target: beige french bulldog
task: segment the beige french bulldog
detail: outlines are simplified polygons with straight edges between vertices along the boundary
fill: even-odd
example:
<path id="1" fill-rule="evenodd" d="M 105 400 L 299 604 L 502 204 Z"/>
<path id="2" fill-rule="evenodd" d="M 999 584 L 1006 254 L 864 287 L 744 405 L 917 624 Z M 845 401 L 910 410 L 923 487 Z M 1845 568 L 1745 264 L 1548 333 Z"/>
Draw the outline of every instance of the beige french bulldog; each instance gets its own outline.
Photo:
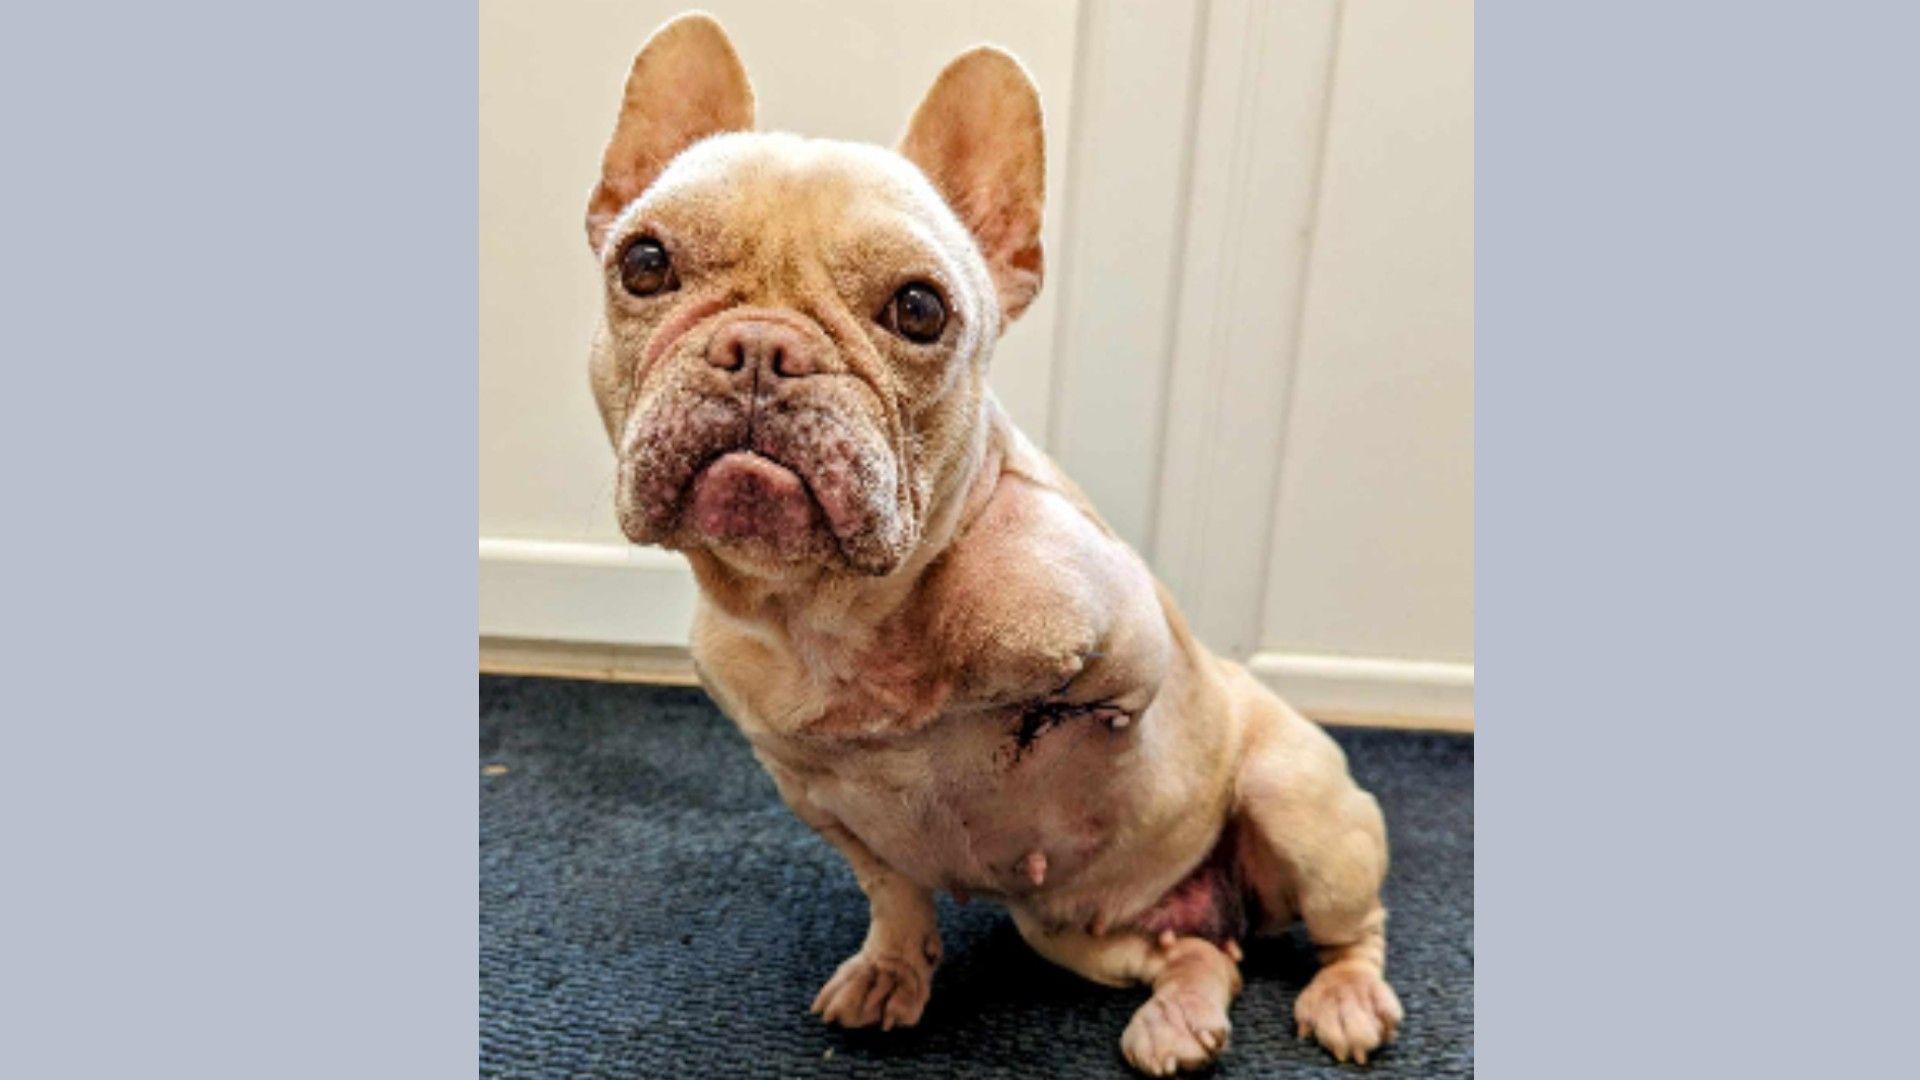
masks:
<path id="1" fill-rule="evenodd" d="M 754 131 L 754 93 L 729 39 L 709 16 L 689 13 L 661 27 L 636 57 L 587 216 L 587 238 L 604 271 L 605 307 L 592 347 L 591 384 L 618 459 L 617 517 L 630 540 L 684 552 L 701 586 L 691 648 L 708 689 L 749 740 L 788 805 L 849 860 L 872 909 L 866 942 L 827 979 L 812 1007 L 830 1023 L 890 1028 L 919 1020 L 941 955 L 934 891 L 996 899 L 1040 954 L 1096 982 L 1152 988 L 1120 1039 L 1127 1061 L 1149 1075 L 1202 1067 L 1227 1047 L 1242 937 L 1304 922 L 1323 964 L 1294 1007 L 1299 1033 L 1357 1062 L 1393 1037 L 1402 1007 L 1383 976 L 1385 835 L 1378 804 L 1350 779 L 1339 747 L 1235 664 L 1215 657 L 1191 636 L 1171 597 L 1065 476 L 1015 428 L 986 385 L 989 358 L 1000 335 L 1042 285 L 1043 131 L 1038 93 L 1018 61 L 991 46 L 965 52 L 946 67 L 913 115 L 898 150 Z"/>

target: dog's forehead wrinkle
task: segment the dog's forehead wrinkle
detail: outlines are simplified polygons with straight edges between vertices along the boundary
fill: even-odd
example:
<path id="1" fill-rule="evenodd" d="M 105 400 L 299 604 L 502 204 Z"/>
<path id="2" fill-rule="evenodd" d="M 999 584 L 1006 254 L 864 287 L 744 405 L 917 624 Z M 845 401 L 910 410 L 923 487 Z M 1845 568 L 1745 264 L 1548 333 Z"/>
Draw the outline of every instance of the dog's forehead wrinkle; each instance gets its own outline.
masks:
<path id="1" fill-rule="evenodd" d="M 967 233 L 926 178 L 915 166 L 888 149 L 864 144 L 778 133 L 728 133 L 701 141 L 680 154 L 638 201 L 641 206 L 682 201 L 710 208 L 723 200 L 731 213 L 763 226 L 803 221 L 814 226 L 852 218 L 876 206 L 883 206 L 937 228 L 945 243 L 964 241 Z"/>

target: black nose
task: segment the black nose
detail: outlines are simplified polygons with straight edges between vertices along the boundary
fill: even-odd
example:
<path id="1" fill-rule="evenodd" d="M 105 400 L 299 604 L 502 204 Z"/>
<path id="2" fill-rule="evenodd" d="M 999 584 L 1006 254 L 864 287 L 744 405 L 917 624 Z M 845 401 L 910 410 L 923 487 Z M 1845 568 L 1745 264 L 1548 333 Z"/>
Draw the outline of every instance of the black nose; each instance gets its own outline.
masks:
<path id="1" fill-rule="evenodd" d="M 754 366 L 760 371 L 783 377 L 802 377 L 819 371 L 818 346 L 798 329 L 777 321 L 747 318 L 731 322 L 715 333 L 707 353 L 708 362 L 725 371 L 738 371 Z"/>

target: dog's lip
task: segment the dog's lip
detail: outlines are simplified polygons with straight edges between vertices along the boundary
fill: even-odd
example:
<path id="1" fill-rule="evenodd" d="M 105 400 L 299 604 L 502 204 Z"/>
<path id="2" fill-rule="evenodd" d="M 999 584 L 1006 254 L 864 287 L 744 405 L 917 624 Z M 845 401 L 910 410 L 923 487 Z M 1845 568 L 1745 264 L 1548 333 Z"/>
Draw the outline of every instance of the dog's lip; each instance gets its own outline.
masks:
<path id="1" fill-rule="evenodd" d="M 742 445 L 731 448 L 716 455 L 701 466 L 690 479 L 689 491 L 717 465 L 726 460 L 756 459 L 788 474 L 797 480 L 808 501 L 820 511 L 827 531 L 837 544 L 843 544 L 847 536 L 854 532 L 851 509 L 843 499 L 823 498 L 823 491 L 816 484 L 816 478 L 808 472 L 755 445 Z"/>
<path id="2" fill-rule="evenodd" d="M 791 471 L 795 471 L 791 466 L 775 457 L 753 446 L 743 445 L 724 450 L 705 463 L 698 472 L 705 473 L 726 458 L 756 458 Z"/>
<path id="3" fill-rule="evenodd" d="M 801 536 L 818 528 L 823 518 L 821 507 L 798 472 L 768 456 L 743 449 L 724 453 L 702 468 L 692 483 L 688 511 L 699 530 L 715 537 L 738 539 L 756 537 L 797 544 Z"/>
<path id="4" fill-rule="evenodd" d="M 818 500 L 807 483 L 804 473 L 790 464 L 752 446 L 739 446 L 721 452 L 713 456 L 696 469 L 689 482 L 696 484 L 724 462 L 753 460 L 768 465 L 793 476 L 806 490 L 807 496 L 817 504 Z"/>

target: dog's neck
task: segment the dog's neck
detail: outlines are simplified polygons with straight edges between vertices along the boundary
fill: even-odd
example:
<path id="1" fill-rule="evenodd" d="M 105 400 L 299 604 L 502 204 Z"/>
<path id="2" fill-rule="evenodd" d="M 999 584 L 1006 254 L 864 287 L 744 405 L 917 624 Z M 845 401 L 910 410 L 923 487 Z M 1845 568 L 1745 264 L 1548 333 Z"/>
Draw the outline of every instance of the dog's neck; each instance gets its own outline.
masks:
<path id="1" fill-rule="evenodd" d="M 730 617 L 744 621 L 770 623 L 815 640 L 840 641 L 857 651 L 913 598 L 930 568 L 962 537 L 987 504 L 998 485 L 1013 435 L 1012 423 L 991 393 L 982 394 L 981 412 L 969 450 L 936 485 L 921 540 L 897 569 L 877 577 L 839 569 L 823 568 L 771 577 L 748 573 L 707 550 L 685 551 L 704 596 Z"/>

